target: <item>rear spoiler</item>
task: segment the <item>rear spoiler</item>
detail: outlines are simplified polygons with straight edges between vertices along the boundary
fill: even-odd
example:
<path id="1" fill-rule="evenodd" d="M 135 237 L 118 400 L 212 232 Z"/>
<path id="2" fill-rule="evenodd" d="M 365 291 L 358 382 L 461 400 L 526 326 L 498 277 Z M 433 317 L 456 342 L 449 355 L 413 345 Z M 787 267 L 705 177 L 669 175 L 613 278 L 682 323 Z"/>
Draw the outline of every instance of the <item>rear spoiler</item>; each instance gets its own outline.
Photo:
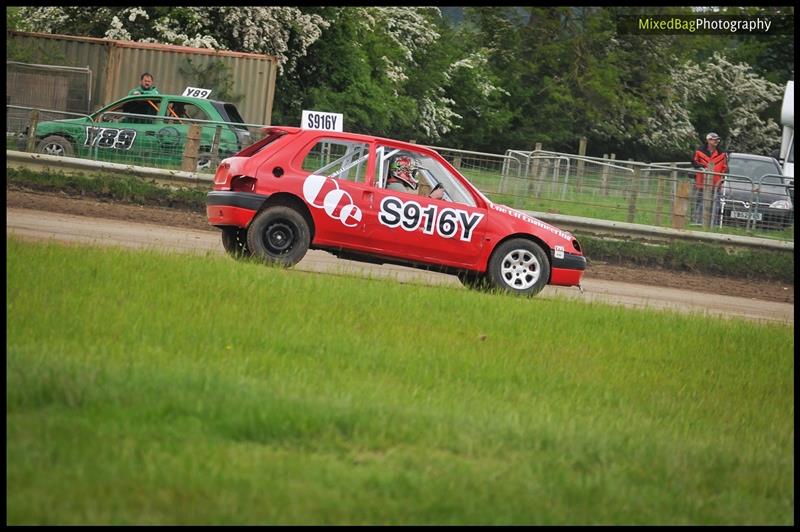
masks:
<path id="1" fill-rule="evenodd" d="M 261 129 L 265 137 L 278 132 L 286 134 L 294 134 L 298 133 L 304 130 L 300 127 L 288 126 L 267 126 Z"/>

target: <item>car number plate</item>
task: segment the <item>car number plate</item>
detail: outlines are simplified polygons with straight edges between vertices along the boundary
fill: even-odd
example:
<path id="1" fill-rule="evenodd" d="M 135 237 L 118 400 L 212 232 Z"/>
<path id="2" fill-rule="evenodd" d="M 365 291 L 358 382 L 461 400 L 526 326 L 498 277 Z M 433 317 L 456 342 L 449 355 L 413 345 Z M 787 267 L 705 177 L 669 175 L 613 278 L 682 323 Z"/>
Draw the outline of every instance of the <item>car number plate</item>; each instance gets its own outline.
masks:
<path id="1" fill-rule="evenodd" d="M 747 220 L 750 219 L 757 221 L 762 221 L 762 213 L 758 212 L 740 211 L 733 210 L 735 211 L 731 211 L 731 217 L 734 218 Z"/>

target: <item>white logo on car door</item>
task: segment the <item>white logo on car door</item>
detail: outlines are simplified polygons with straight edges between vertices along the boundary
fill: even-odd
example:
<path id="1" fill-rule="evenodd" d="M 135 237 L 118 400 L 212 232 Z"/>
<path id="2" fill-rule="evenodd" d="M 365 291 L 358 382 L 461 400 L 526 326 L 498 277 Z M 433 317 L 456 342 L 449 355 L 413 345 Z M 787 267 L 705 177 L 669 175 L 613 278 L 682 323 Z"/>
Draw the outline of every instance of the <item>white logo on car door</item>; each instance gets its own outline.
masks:
<path id="1" fill-rule="evenodd" d="M 323 209 L 328 216 L 339 221 L 347 227 L 354 227 L 361 221 L 363 216 L 360 208 L 354 204 L 352 197 L 348 192 L 340 189 L 336 180 L 323 176 L 311 174 L 306 179 L 303 185 L 303 195 L 308 204 L 319 209 Z"/>

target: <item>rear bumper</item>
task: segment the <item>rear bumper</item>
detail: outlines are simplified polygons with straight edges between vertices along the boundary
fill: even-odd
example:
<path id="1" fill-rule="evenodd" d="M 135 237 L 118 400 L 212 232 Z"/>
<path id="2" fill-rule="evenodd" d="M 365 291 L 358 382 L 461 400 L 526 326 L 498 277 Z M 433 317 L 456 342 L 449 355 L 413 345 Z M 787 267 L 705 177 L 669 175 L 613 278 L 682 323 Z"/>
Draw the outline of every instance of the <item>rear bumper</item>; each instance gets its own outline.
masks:
<path id="1" fill-rule="evenodd" d="M 267 199 L 267 195 L 244 192 L 226 191 L 210 191 L 207 196 L 207 218 L 210 224 L 216 226 L 233 226 L 245 228 L 249 225 L 253 217 Z"/>
<path id="2" fill-rule="evenodd" d="M 742 207 L 732 208 L 725 206 L 722 212 L 722 226 L 734 224 L 743 225 L 750 223 L 754 223 L 754 227 L 770 229 L 779 229 L 792 224 L 794 221 L 794 209 L 775 209 L 767 207 L 759 208 L 758 213 L 761 219 L 755 218 L 751 218 L 751 211 Z M 738 216 L 734 217 L 734 212 L 737 212 Z"/>

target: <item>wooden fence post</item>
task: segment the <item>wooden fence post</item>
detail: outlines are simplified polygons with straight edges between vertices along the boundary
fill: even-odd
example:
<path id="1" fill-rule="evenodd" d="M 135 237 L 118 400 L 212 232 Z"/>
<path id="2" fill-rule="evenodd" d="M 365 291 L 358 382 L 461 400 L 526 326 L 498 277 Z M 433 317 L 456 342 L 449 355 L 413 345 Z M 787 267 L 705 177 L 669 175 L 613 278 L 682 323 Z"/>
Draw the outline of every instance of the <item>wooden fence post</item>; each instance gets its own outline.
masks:
<path id="1" fill-rule="evenodd" d="M 703 196 L 702 202 L 703 208 L 703 214 L 702 221 L 704 229 L 709 229 L 711 226 L 711 221 L 713 192 L 712 188 L 713 176 L 711 172 L 704 175 L 704 185 L 702 194 Z M 707 171 L 712 172 L 714 171 L 714 163 L 710 161 Z"/>
<path id="2" fill-rule="evenodd" d="M 540 160 L 536 158 L 537 154 L 542 148 L 542 142 L 537 142 L 526 166 L 528 184 L 527 188 L 529 195 L 532 191 L 538 197 L 540 188 L 538 184 Z M 531 166 L 531 158 L 533 160 Z"/>
<path id="3" fill-rule="evenodd" d="M 628 214 L 627 219 L 628 223 L 634 223 L 636 211 L 636 204 L 638 189 L 638 185 L 641 175 L 641 170 L 639 166 L 635 166 L 634 170 L 634 174 L 631 179 L 629 190 L 629 197 Z"/>
<path id="4" fill-rule="evenodd" d="M 672 222 L 672 227 L 676 229 L 685 229 L 688 210 L 691 183 L 686 180 L 682 180 L 677 186 L 673 209 Z"/>
<path id="5" fill-rule="evenodd" d="M 577 164 L 577 169 L 575 183 L 576 189 L 576 193 L 580 193 L 581 189 L 582 182 L 584 175 L 584 163 L 583 159 L 578 159 Z M 585 136 L 580 138 L 579 144 L 578 155 L 585 158 L 587 146 L 587 139 Z"/>
<path id="6" fill-rule="evenodd" d="M 544 183 L 547 178 L 550 169 L 552 165 L 550 159 L 546 159 L 538 165 L 538 174 L 535 178 L 534 185 L 535 183 L 535 197 L 540 198 L 544 189 Z"/>
<path id="7" fill-rule="evenodd" d="M 35 131 L 38 124 L 39 116 L 39 110 L 32 110 L 30 114 L 30 119 L 26 147 L 26 152 L 34 152 L 36 139 Z"/>
<path id="8" fill-rule="evenodd" d="M 630 190 L 631 192 L 633 182 L 632 179 L 634 178 L 630 178 L 625 184 L 622 191 L 622 197 L 625 199 L 629 199 L 630 195 Z M 635 160 L 631 159 L 626 160 L 630 163 L 635 162 L 633 161 Z M 630 174 L 625 173 L 625 176 L 628 176 Z M 629 165 L 632 166 L 634 165 Z"/>
<path id="9" fill-rule="evenodd" d="M 606 167 L 605 172 L 603 176 L 603 185 L 602 189 L 604 197 L 609 195 L 609 177 L 610 167 Z M 610 153 L 610 162 L 612 165 L 615 161 L 615 157 L 616 157 L 615 153 Z"/>
<path id="10" fill-rule="evenodd" d="M 197 124 L 193 124 L 189 126 L 187 134 L 187 140 L 184 149 L 181 170 L 189 172 L 196 172 L 200 138 L 201 126 Z"/>
<path id="11" fill-rule="evenodd" d="M 215 169 L 219 163 L 219 147 L 222 131 L 222 125 L 217 125 L 215 129 L 215 134 L 212 142 L 211 151 L 211 167 Z"/>
<path id="12" fill-rule="evenodd" d="M 661 175 L 657 173 L 656 177 L 657 181 L 656 202 L 656 207 L 655 214 L 654 225 L 659 226 L 661 225 L 661 219 L 663 207 L 663 203 L 664 189 L 665 185 L 664 183 L 665 179 Z"/>

